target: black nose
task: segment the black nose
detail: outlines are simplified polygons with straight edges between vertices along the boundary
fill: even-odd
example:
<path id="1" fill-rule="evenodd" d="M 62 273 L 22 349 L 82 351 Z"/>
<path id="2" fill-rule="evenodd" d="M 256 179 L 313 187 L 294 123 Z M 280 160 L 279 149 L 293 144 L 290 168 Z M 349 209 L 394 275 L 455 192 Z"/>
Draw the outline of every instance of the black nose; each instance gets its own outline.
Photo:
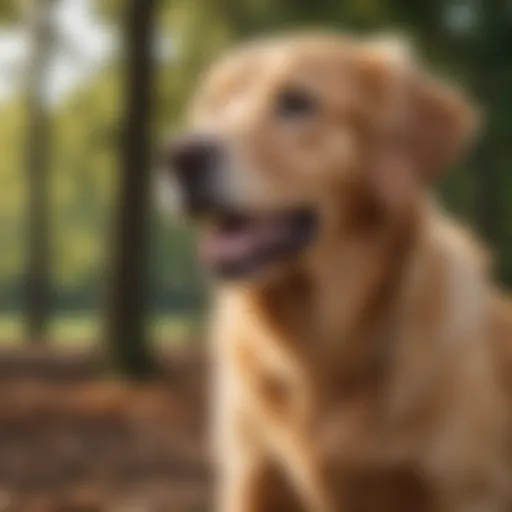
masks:
<path id="1" fill-rule="evenodd" d="M 185 137 L 175 141 L 171 148 L 169 162 L 173 171 L 181 175 L 186 175 L 191 179 L 195 179 L 215 166 L 220 152 L 219 145 L 214 139 L 208 137 L 195 135 Z"/>
<path id="2" fill-rule="evenodd" d="M 221 148 L 218 142 L 210 137 L 194 135 L 189 135 L 174 142 L 168 151 L 166 158 L 167 164 L 179 183 L 183 193 L 187 209 L 195 213 L 199 211 L 208 209 L 214 201 L 215 175 L 221 155 Z"/>

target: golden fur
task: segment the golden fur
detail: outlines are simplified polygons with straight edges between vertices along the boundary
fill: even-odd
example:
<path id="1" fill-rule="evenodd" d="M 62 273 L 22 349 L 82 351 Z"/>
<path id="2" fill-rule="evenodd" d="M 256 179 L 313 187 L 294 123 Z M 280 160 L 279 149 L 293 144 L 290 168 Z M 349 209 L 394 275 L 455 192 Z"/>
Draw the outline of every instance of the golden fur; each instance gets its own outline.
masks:
<path id="1" fill-rule="evenodd" d="M 296 261 L 274 267 L 266 276 L 243 283 L 219 284 L 214 311 L 213 348 L 215 371 L 214 417 L 219 480 L 218 512 L 310 512 L 400 511 L 505 512 L 512 506 L 510 491 L 509 408 L 512 323 L 511 307 L 489 283 L 487 256 L 468 234 L 445 216 L 428 195 L 429 184 L 459 156 L 475 130 L 475 114 L 462 96 L 418 69 L 408 52 L 385 42 L 313 35 L 290 37 L 254 43 L 228 56 L 208 74 L 192 110 L 194 126 L 220 134 L 231 151 L 231 163 L 225 170 L 223 189 L 231 201 L 257 211 L 307 200 L 318 208 L 322 226 L 316 243 Z M 284 126 L 272 116 L 272 104 L 282 87 L 305 87 L 322 102 L 322 110 L 313 121 Z"/>

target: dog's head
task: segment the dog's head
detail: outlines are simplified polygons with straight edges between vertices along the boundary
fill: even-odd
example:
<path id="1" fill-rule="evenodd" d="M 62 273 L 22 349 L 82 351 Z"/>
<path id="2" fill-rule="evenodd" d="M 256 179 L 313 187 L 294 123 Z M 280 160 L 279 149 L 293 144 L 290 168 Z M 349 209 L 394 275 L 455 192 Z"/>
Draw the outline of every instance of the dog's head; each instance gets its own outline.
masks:
<path id="1" fill-rule="evenodd" d="M 461 96 L 417 69 L 409 54 L 402 47 L 382 41 L 359 41 L 337 37 L 311 35 L 255 42 L 229 55 L 207 74 L 191 111 L 191 130 L 172 142 L 166 154 L 166 162 L 180 190 L 184 207 L 188 213 L 206 219 L 202 251 L 206 263 L 221 277 L 235 279 L 268 275 L 268 271 L 305 261 L 318 248 L 364 228 L 378 229 L 406 212 L 431 183 L 459 154 L 471 135 L 475 124 L 473 112 Z"/>

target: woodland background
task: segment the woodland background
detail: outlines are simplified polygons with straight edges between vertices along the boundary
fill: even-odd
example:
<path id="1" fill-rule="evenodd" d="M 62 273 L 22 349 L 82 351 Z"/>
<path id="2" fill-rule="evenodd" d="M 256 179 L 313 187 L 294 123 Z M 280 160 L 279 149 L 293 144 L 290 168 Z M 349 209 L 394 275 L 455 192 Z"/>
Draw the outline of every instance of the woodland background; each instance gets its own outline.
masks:
<path id="1" fill-rule="evenodd" d="M 119 496 L 142 504 L 140 510 L 205 510 L 208 500 L 205 456 L 197 440 L 202 427 L 202 389 L 204 374 L 200 355 L 201 323 L 208 293 L 194 256 L 192 228 L 168 223 L 156 210 L 152 195 L 153 163 L 160 140 L 180 126 L 183 107 L 203 68 L 225 49 L 248 37 L 289 28 L 320 27 L 372 33 L 397 31 L 408 36 L 430 66 L 467 89 L 481 105 L 486 120 L 481 138 L 468 158 L 451 171 L 438 190 L 448 208 L 477 230 L 496 254 L 496 275 L 504 285 L 512 285 L 512 0 L 0 0 L 0 510 L 122 510 Z"/>
<path id="2" fill-rule="evenodd" d="M 0 72 L 0 87 L 6 90 L 0 98 L 0 315 L 4 337 L 27 335 L 38 339 L 51 338 L 51 329 L 79 338 L 100 336 L 109 305 L 111 275 L 132 280 L 127 293 L 141 296 L 127 320 L 136 324 L 142 308 L 166 332 L 178 330 L 201 313 L 205 295 L 204 281 L 191 250 L 193 235 L 191 229 L 169 225 L 151 205 L 151 155 L 164 135 L 179 127 L 183 106 L 202 69 L 225 48 L 256 34 L 306 26 L 371 32 L 380 31 L 405 33 L 429 64 L 471 92 L 487 116 L 482 137 L 470 157 L 449 175 L 440 189 L 448 207 L 480 231 L 497 255 L 497 274 L 504 283 L 512 284 L 512 3 L 508 0 L 233 0 L 152 0 L 132 3 L 127 0 L 2 0 L 0 7 L 0 51 L 4 46 Z M 113 245 L 124 244 L 123 251 L 137 253 L 138 263 L 119 276 L 114 268 L 121 249 Z M 141 197 L 120 229 L 115 220 L 130 193 L 123 180 Z M 115 236 L 116 229 L 131 232 L 124 237 Z M 144 60 L 141 52 L 154 57 Z"/>

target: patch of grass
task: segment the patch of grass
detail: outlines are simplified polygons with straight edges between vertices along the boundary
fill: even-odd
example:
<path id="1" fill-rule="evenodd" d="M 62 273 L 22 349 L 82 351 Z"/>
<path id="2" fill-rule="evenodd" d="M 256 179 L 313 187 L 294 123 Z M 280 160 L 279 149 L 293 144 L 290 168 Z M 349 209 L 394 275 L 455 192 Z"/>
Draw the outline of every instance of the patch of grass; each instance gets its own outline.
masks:
<path id="1" fill-rule="evenodd" d="M 58 315 L 52 319 L 48 336 L 52 343 L 62 348 L 85 347 L 93 346 L 101 340 L 102 320 L 99 316 L 91 314 L 74 314 L 72 315 Z M 156 315 L 150 319 L 150 331 L 151 339 L 159 346 L 191 339 L 197 329 L 198 322 L 197 318 L 184 316 L 172 316 Z M 22 315 L 10 314 L 0 314 L 0 346 L 15 346 L 24 340 L 24 328 Z"/>

